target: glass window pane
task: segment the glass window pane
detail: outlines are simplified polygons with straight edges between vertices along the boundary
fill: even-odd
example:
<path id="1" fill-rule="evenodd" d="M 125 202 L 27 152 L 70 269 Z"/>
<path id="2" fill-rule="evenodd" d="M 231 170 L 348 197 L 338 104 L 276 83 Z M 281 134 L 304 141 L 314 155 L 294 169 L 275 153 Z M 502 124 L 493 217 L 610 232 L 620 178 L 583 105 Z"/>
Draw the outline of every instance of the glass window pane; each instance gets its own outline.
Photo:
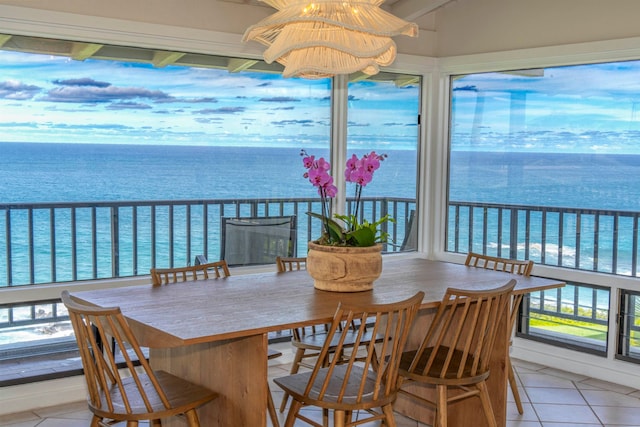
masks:
<path id="1" fill-rule="evenodd" d="M 373 220 L 388 214 L 397 222 L 388 224 L 390 239 L 385 251 L 403 251 L 416 249 L 417 223 L 416 217 L 417 165 L 419 129 L 418 125 L 420 97 L 420 78 L 416 76 L 382 73 L 371 80 L 351 82 L 349 88 L 347 155 L 348 159 L 354 154 L 359 157 L 372 151 L 386 155 L 379 168 L 374 174 L 373 180 L 363 189 L 362 199 L 364 219 Z M 354 198 L 355 185 L 347 183 L 347 197 Z"/>
<path id="2" fill-rule="evenodd" d="M 638 130 L 636 91 L 632 83 L 640 77 L 640 61 L 623 62 L 463 75 L 452 78 L 450 150 L 448 250 L 459 252 L 471 250 L 511 257 L 528 258 L 544 264 L 624 275 L 638 275 L 638 235 L 634 231 L 640 204 L 640 149 L 637 143 Z M 490 214 L 485 228 L 485 212 L 502 212 L 505 221 L 496 222 Z M 473 227 L 465 226 L 473 218 Z"/>
<path id="3" fill-rule="evenodd" d="M 637 277 L 639 257 L 638 214 L 640 206 L 640 149 L 638 145 L 637 94 L 635 83 L 640 77 L 640 61 L 619 62 L 463 75 L 452 78 L 447 250 L 462 253 L 472 250 L 510 258 L 531 259 L 540 264 L 605 273 Z M 586 285 L 566 286 L 556 297 L 546 292 L 544 302 L 534 298 L 526 310 L 532 312 L 521 331 L 561 342 L 574 342 L 588 350 L 605 352 L 610 290 Z"/>

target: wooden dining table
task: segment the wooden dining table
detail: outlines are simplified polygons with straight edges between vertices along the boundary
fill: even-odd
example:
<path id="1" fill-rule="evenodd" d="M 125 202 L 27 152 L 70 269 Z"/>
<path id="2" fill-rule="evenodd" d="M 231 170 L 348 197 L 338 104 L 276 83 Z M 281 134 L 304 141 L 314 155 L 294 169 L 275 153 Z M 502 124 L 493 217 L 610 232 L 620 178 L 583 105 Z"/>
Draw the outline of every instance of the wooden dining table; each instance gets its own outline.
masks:
<path id="1" fill-rule="evenodd" d="M 439 304 L 447 287 L 482 290 L 502 285 L 512 278 L 517 278 L 516 293 L 524 293 L 564 286 L 562 281 L 535 277 L 522 277 L 455 264 L 416 258 L 409 259 L 384 257 L 382 274 L 370 292 L 341 293 L 316 290 L 306 271 L 238 275 L 225 278 L 159 286 L 145 285 L 71 293 L 85 302 L 102 307 L 120 307 L 141 345 L 149 347 L 151 365 L 208 387 L 220 393 L 220 398 L 199 409 L 201 425 L 209 427 L 266 426 L 267 384 L 267 333 L 328 322 L 332 319 L 339 302 L 366 304 L 395 302 L 409 297 L 420 291 L 426 292 L 407 347 L 417 347 L 431 316 Z M 506 425 L 507 374 L 505 368 L 510 332 L 504 319 L 503 331 L 496 341 L 488 384 L 499 427 Z M 455 405 L 455 411 L 450 412 L 450 426 L 482 426 L 481 407 L 472 398 Z M 429 424 L 433 415 L 430 410 L 399 398 L 395 410 Z M 175 426 L 182 425 L 178 418 L 162 425 Z"/>

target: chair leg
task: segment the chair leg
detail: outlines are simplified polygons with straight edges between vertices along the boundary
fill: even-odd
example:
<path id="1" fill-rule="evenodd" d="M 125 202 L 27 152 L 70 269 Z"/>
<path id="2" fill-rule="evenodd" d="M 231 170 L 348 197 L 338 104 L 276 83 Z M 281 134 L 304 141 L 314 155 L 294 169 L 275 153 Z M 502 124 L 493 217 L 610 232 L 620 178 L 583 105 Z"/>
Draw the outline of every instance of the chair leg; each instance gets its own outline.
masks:
<path id="1" fill-rule="evenodd" d="M 520 415 L 524 413 L 523 408 L 517 384 L 513 367 L 509 356 L 507 356 L 507 361 L 506 366 L 508 377 L 509 382 L 517 409 Z"/>
<path id="2" fill-rule="evenodd" d="M 90 427 L 99 427 L 100 423 L 100 421 L 103 419 L 97 416 L 98 415 L 93 415 L 91 422 Z"/>
<path id="3" fill-rule="evenodd" d="M 197 413 L 196 409 L 192 409 L 184 413 L 187 420 L 188 426 L 191 427 L 200 427 L 199 419 Z"/>
<path id="4" fill-rule="evenodd" d="M 294 357 L 291 367 L 290 374 L 292 375 L 297 373 L 299 369 L 300 364 L 303 358 L 305 351 L 304 349 L 298 348 Z M 282 414 L 286 407 L 287 402 L 289 397 L 289 395 L 285 390 L 281 404 L 279 409 Z"/>
<path id="5" fill-rule="evenodd" d="M 296 417 L 298 413 L 302 406 L 302 403 L 297 401 L 294 399 L 291 404 L 285 423 L 285 427 L 293 427 L 295 422 Z"/>
<path id="6" fill-rule="evenodd" d="M 444 385 L 436 385 L 436 414 L 435 425 L 439 427 L 448 427 L 447 412 L 447 387 Z"/>
<path id="7" fill-rule="evenodd" d="M 267 387 L 268 396 L 267 397 L 268 411 L 272 424 L 273 427 L 280 427 L 279 422 L 274 404 L 273 398 L 271 392 L 269 385 Z"/>
<path id="8" fill-rule="evenodd" d="M 382 411 L 385 415 L 384 424 L 382 424 L 386 427 L 397 427 L 393 411 L 393 407 L 390 403 L 390 405 L 386 405 L 382 407 Z"/>
<path id="9" fill-rule="evenodd" d="M 334 410 L 334 427 L 344 427 L 345 425 L 346 415 L 345 411 L 338 410 Z"/>
<path id="10" fill-rule="evenodd" d="M 162 425 L 160 418 L 155 420 L 151 420 L 151 426 L 154 427 L 161 427 Z"/>
<path id="11" fill-rule="evenodd" d="M 497 424 L 493 410 L 486 382 L 482 381 L 476 385 L 480 391 L 479 397 L 480 397 L 487 422 L 490 427 L 497 427 Z"/>
<path id="12" fill-rule="evenodd" d="M 138 421 L 127 421 L 126 424 L 127 427 L 138 427 Z"/>

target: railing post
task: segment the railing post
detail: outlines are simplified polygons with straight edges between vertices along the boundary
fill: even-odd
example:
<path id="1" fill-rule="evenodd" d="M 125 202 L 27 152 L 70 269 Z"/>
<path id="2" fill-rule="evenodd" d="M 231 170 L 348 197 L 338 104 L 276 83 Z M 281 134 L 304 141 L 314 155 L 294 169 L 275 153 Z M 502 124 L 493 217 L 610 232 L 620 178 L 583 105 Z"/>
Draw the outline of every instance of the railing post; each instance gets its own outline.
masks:
<path id="1" fill-rule="evenodd" d="M 518 255 L 518 212 L 517 208 L 510 208 L 510 226 L 509 249 L 509 258 L 517 259 Z"/>
<path id="2" fill-rule="evenodd" d="M 381 202 L 381 207 L 380 218 L 384 216 L 384 215 L 388 215 L 390 214 L 389 209 L 389 204 L 387 199 L 383 199 Z M 388 233 L 388 222 L 384 222 L 381 226 L 381 232 L 384 233 Z M 377 220 L 373 217 L 373 221 Z"/>
<path id="3" fill-rule="evenodd" d="M 12 247 L 11 243 L 12 239 L 11 230 L 11 210 L 6 208 L 5 215 L 5 229 L 6 243 L 5 241 L 6 249 L 6 265 L 7 285 L 8 287 L 12 286 Z"/>
<path id="4" fill-rule="evenodd" d="M 113 277 L 119 277 L 119 211 L 117 206 L 113 206 L 111 209 L 111 249 L 112 269 L 112 273 Z"/>

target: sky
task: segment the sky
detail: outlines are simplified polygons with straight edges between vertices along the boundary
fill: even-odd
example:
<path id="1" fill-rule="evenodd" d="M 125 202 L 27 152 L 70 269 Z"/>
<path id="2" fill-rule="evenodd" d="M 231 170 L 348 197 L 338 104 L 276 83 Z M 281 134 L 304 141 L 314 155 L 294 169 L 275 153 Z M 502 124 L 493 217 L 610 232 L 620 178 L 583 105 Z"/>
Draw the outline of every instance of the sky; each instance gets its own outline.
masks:
<path id="1" fill-rule="evenodd" d="M 214 145 L 284 145 L 291 144 L 312 146 L 309 141 L 322 141 L 326 144 L 330 136 L 330 80 L 285 79 L 274 74 L 244 72 L 232 74 L 223 70 L 170 66 L 158 68 L 145 64 L 97 60 L 76 61 L 69 58 L 7 51 L 0 51 L 0 141 Z M 397 88 L 391 83 L 381 84 L 362 82 L 350 88 L 350 108 L 355 107 L 350 122 L 352 135 L 358 140 L 381 138 L 400 144 L 408 142 L 415 149 L 417 138 L 416 123 L 419 87 Z"/>
<path id="2" fill-rule="evenodd" d="M 147 64 L 97 60 L 77 61 L 64 57 L 5 51 L 0 51 L 0 141 L 100 143 L 123 144 L 161 144 L 324 147 L 330 137 L 330 80 L 285 79 L 276 74 L 256 73 L 229 73 L 223 70 L 168 66 L 160 69 Z M 455 150 L 612 153 L 640 155 L 640 61 L 558 67 L 522 72 L 485 73 L 455 77 L 452 86 L 452 146 Z M 390 83 L 364 81 L 349 86 L 349 143 L 415 149 L 418 137 L 417 120 L 419 104 L 419 87 L 399 88 Z"/>
<path id="3" fill-rule="evenodd" d="M 453 85 L 453 139 L 458 149 L 492 150 L 500 143 L 504 149 L 596 153 L 640 154 L 640 61 L 547 68 L 524 73 L 514 72 L 477 74 L 455 78 Z"/>

